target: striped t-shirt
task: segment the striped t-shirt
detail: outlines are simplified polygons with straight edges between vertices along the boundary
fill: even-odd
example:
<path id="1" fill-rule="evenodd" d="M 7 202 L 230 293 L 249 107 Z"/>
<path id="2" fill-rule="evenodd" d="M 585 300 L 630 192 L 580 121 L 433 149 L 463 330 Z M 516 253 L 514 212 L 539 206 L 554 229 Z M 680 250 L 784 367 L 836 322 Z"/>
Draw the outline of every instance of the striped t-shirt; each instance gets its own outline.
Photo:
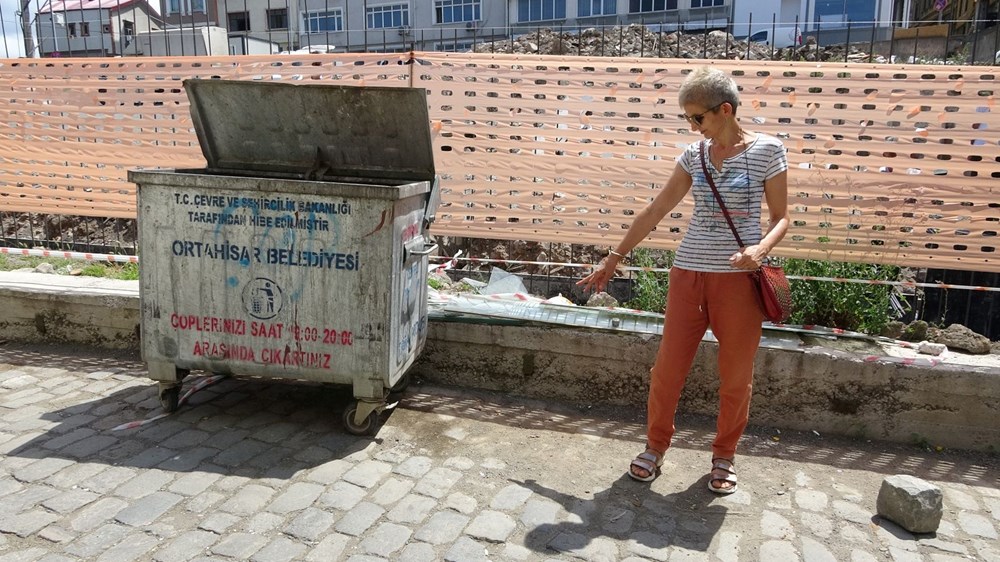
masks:
<path id="1" fill-rule="evenodd" d="M 760 218 L 765 181 L 788 169 L 784 146 L 778 139 L 768 135 L 758 133 L 743 152 L 724 160 L 721 172 L 715 169 L 706 151 L 706 165 L 745 245 L 756 245 L 762 238 Z M 695 207 L 685 235 L 676 253 L 674 266 L 689 270 L 711 272 L 739 272 L 729 262 L 729 257 L 740 249 L 704 176 L 699 153 L 703 143 L 690 144 L 677 161 L 693 180 L 691 191 L 695 200 Z M 705 151 L 711 144 L 711 139 L 704 143 Z"/>

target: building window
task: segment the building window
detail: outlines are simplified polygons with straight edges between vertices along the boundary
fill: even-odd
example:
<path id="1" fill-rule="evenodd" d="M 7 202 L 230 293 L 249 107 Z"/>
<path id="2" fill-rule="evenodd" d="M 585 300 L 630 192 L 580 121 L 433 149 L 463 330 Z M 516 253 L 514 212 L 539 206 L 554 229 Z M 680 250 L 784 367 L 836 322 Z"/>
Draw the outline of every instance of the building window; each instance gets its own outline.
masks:
<path id="1" fill-rule="evenodd" d="M 543 21 L 547 20 L 564 19 L 566 16 L 566 5 L 565 0 L 518 0 L 518 22 Z"/>
<path id="2" fill-rule="evenodd" d="M 616 0 L 578 0 L 578 17 L 586 17 L 606 15 L 615 15 L 617 8 L 617 4 Z M 698 0 L 692 0 L 693 2 Z"/>
<path id="3" fill-rule="evenodd" d="M 167 15 L 176 14 L 187 15 L 195 13 L 205 13 L 205 0 L 169 0 L 167 4 Z"/>
<path id="4" fill-rule="evenodd" d="M 90 36 L 89 27 L 89 22 L 82 22 L 78 23 L 67 23 L 68 35 L 71 37 L 86 37 Z"/>
<path id="5" fill-rule="evenodd" d="M 677 0 L 629 0 L 629 13 L 641 13 L 658 12 L 677 9 Z"/>
<path id="6" fill-rule="evenodd" d="M 388 5 L 369 7 L 366 14 L 367 29 L 395 28 L 409 25 L 409 10 L 407 4 L 397 4 L 393 5 Z"/>
<path id="7" fill-rule="evenodd" d="M 691 0 L 691 8 L 703 8 L 717 6 L 722 6 L 725 4 L 725 0 Z"/>
<path id="8" fill-rule="evenodd" d="M 869 0 L 817 0 L 815 6 L 816 21 L 824 28 L 846 27 L 847 23 L 850 22 L 870 25 L 875 16 L 875 4 Z"/>
<path id="9" fill-rule="evenodd" d="M 288 13 L 286 8 L 281 8 L 279 9 L 271 9 L 267 10 L 267 30 L 277 30 L 288 29 Z"/>
<path id="10" fill-rule="evenodd" d="M 134 22 L 127 20 L 122 20 L 122 47 L 126 48 L 133 42 L 135 33 L 135 27 Z"/>
<path id="11" fill-rule="evenodd" d="M 228 32 L 244 32 L 250 30 L 249 19 L 249 12 L 232 12 L 227 14 L 228 28 Z"/>
<path id="12" fill-rule="evenodd" d="M 448 41 L 435 44 L 435 50 L 442 52 L 468 52 L 472 50 L 474 46 L 474 41 Z"/>
<path id="13" fill-rule="evenodd" d="M 343 15 L 340 9 L 321 12 L 307 12 L 304 16 L 304 28 L 307 33 L 312 33 L 335 32 L 343 31 Z"/>
<path id="14" fill-rule="evenodd" d="M 435 0 L 435 21 L 440 24 L 460 22 L 472 22 L 481 20 L 481 0 Z"/>

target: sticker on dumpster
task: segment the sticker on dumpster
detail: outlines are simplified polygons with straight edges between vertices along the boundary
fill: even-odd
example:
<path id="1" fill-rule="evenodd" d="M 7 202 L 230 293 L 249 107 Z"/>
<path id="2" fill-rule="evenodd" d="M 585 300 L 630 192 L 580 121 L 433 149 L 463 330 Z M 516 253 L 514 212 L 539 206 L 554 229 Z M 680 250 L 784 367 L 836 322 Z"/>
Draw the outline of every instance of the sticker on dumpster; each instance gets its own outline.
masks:
<path id="1" fill-rule="evenodd" d="M 361 265 L 360 252 L 346 253 L 329 251 L 325 249 L 313 250 L 298 250 L 291 248 L 275 248 L 249 247 L 233 243 L 228 240 L 216 243 L 187 240 L 174 240 L 171 245 L 173 255 L 179 257 L 188 257 L 239 262 L 245 266 L 250 264 L 252 260 L 257 263 L 276 265 L 319 268 L 352 271 L 358 271 Z"/>
<path id="2" fill-rule="evenodd" d="M 222 211 L 187 211 L 188 222 L 244 226 L 248 224 L 257 227 L 319 231 L 330 232 L 331 222 L 324 218 L 313 217 L 303 218 L 299 214 L 335 216 L 352 214 L 351 204 L 347 201 L 336 202 L 322 201 L 304 201 L 285 198 L 223 196 L 174 192 L 175 204 L 220 209 Z M 275 216 L 261 215 L 262 211 L 282 213 L 294 213 Z M 250 216 L 237 212 L 241 209 L 246 209 L 252 212 Z"/>
<path id="3" fill-rule="evenodd" d="M 243 290 L 242 297 L 245 308 L 249 314 L 255 318 L 263 320 L 275 317 L 281 310 L 283 303 L 282 292 L 277 283 L 270 279 L 259 277 L 247 283 Z"/>
<path id="4" fill-rule="evenodd" d="M 298 350 L 287 347 L 283 348 L 262 348 L 256 349 L 245 345 L 206 341 L 195 341 L 193 346 L 192 355 L 196 357 L 204 357 L 214 360 L 222 359 L 289 367 L 301 367 L 325 369 L 330 369 L 332 357 L 331 353 Z"/>

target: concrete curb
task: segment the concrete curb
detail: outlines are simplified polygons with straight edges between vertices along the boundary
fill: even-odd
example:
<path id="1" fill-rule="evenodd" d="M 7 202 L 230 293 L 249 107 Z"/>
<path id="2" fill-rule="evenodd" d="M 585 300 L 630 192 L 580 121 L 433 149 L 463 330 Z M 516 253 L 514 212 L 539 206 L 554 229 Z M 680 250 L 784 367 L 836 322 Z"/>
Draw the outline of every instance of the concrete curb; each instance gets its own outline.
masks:
<path id="1" fill-rule="evenodd" d="M 126 281 L 14 271 L 0 273 L 0 308 L 4 313 L 0 320 L 0 338 L 35 343 L 77 343 L 106 348 L 138 350 L 139 334 L 139 281 Z"/>
<path id="2" fill-rule="evenodd" d="M 880 359 L 803 342 L 796 347 L 762 348 L 757 357 L 751 423 L 783 428 L 973 450 L 1000 450 L 1000 369 L 992 365 L 977 366 L 943 363 L 935 366 Z M 533 398 L 644 409 L 649 375 L 659 338 L 641 334 L 565 328 L 560 326 L 431 322 L 427 344 L 411 373 L 430 382 L 496 391 Z M 18 272 L 0 272 L 0 307 L 5 313 L 0 324 L 0 338 L 28 342 L 73 343 L 109 348 L 138 350 L 139 312 L 138 282 L 119 281 Z M 684 411 L 712 415 L 717 411 L 714 343 L 704 342 L 697 355 L 680 405 Z"/>

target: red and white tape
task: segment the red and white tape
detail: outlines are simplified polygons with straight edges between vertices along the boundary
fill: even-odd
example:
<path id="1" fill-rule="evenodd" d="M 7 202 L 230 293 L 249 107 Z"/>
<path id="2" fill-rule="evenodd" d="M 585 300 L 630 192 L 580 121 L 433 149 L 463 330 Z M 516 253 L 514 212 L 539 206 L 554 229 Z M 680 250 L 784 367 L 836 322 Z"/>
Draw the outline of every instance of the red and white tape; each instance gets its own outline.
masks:
<path id="1" fill-rule="evenodd" d="M 922 283 L 906 281 L 895 281 L 860 279 L 832 277 L 786 275 L 789 280 L 832 282 L 896 286 L 910 288 L 920 287 L 927 288 L 967 290 L 989 292 L 1000 292 L 1000 287 L 973 286 L 967 285 L 936 283 Z M 457 254 L 454 258 L 441 257 L 437 259 L 449 259 L 447 270 L 454 267 L 454 262 L 459 261 L 478 263 L 513 265 L 530 265 L 544 267 L 592 268 L 594 264 L 587 263 L 551 262 L 520 260 L 508 260 L 484 258 L 461 257 Z M 625 266 L 619 266 L 619 269 L 626 271 L 637 271 L 659 273 L 668 273 L 670 269 L 666 268 Z"/>
<path id="2" fill-rule="evenodd" d="M 199 378 L 195 380 L 193 385 L 185 391 L 178 401 L 178 408 L 186 402 L 193 394 L 202 389 L 217 383 L 226 377 L 226 375 L 211 375 L 211 376 Z M 111 431 L 117 431 L 131 429 L 145 425 L 169 416 L 171 413 L 162 413 L 150 418 L 125 423 L 111 429 Z"/>
<path id="3" fill-rule="evenodd" d="M 9 248 L 3 246 L 0 250 L 0 254 L 28 256 L 50 258 L 58 258 L 83 261 L 102 261 L 118 263 L 138 263 L 138 257 L 136 256 L 96 253 L 61 251 L 41 249 Z"/>

